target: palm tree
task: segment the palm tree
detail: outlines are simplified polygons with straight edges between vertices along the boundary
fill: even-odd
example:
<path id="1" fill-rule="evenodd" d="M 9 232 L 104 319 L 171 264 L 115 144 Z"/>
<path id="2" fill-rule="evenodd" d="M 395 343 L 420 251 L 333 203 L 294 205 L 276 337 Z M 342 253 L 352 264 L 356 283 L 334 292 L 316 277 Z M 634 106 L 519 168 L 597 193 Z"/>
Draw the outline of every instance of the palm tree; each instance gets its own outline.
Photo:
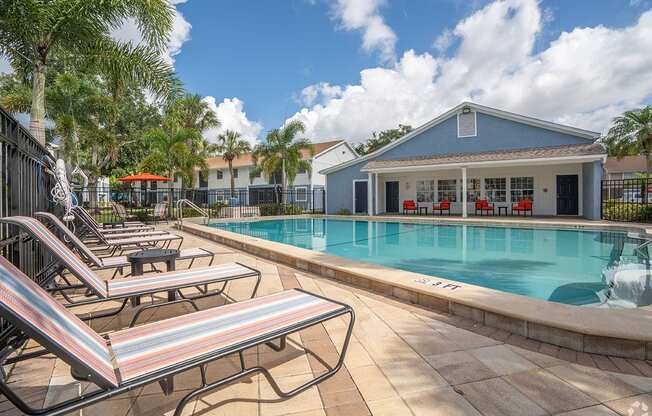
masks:
<path id="1" fill-rule="evenodd" d="M 604 141 L 610 155 L 620 157 L 632 154 L 632 153 L 645 155 L 646 159 L 646 177 L 650 176 L 652 153 L 652 106 L 648 106 L 643 108 L 627 111 L 621 116 L 614 118 L 614 123 Z"/>
<path id="2" fill-rule="evenodd" d="M 203 132 L 210 128 L 218 127 L 220 124 L 216 114 L 212 111 L 207 103 L 203 100 L 201 95 L 186 93 L 185 95 L 171 103 L 166 110 L 167 121 L 184 128 L 191 128 Z"/>
<path id="3" fill-rule="evenodd" d="M 45 90 L 48 68 L 53 59 L 61 60 L 64 64 L 79 68 L 95 66 L 118 86 L 132 83 L 145 86 L 158 96 L 165 96 L 178 90 L 178 83 L 171 66 L 163 60 L 161 54 L 167 42 L 173 21 L 173 8 L 167 0 L 65 0 L 49 1 L 15 0 L 3 3 L 0 9 L 0 56 L 8 58 L 13 68 L 32 83 L 30 130 L 41 143 L 45 143 L 44 121 L 45 117 Z M 110 36 L 110 32 L 119 27 L 128 18 L 134 19 L 143 36 L 143 42 L 138 45 L 117 41 Z"/>
<path id="4" fill-rule="evenodd" d="M 280 129 L 275 129 L 269 132 L 266 137 L 266 142 L 256 146 L 252 155 L 255 167 L 251 174 L 254 175 L 261 171 L 270 177 L 276 172 L 280 171 L 282 174 L 282 184 L 283 190 L 287 189 L 288 185 L 292 185 L 296 176 L 300 170 L 311 171 L 311 167 L 310 163 L 302 158 L 302 150 L 308 150 L 311 156 L 314 155 L 314 148 L 310 141 L 306 139 L 295 140 L 296 136 L 305 131 L 305 127 L 302 122 L 295 120 L 288 123 Z M 285 203 L 285 193 L 282 201 Z"/>
<path id="5" fill-rule="evenodd" d="M 222 158 L 227 162 L 230 176 L 230 194 L 232 197 L 234 193 L 235 183 L 233 173 L 233 160 L 242 155 L 251 151 L 250 144 L 245 140 L 241 139 L 240 133 L 231 130 L 227 130 L 217 137 L 218 142 L 215 148 L 216 152 L 222 155 Z"/>

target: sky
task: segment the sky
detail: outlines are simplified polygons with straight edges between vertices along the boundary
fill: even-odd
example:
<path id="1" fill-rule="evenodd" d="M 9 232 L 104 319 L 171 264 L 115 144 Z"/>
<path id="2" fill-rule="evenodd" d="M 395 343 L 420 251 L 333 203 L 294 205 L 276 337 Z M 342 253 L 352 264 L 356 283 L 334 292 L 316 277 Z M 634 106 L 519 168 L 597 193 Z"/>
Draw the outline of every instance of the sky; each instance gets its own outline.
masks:
<path id="1" fill-rule="evenodd" d="M 209 141 L 226 128 L 236 130 L 253 143 L 264 138 L 266 132 L 296 118 L 306 124 L 306 137 L 316 142 L 340 138 L 356 143 L 370 137 L 373 132 L 408 124 L 417 127 L 465 100 L 599 132 L 606 132 L 613 117 L 625 110 L 652 103 L 652 0 L 313 0 L 253 1 L 170 0 L 176 11 L 174 28 L 166 56 L 189 91 L 202 95 L 217 114 L 223 126 L 205 133 Z M 138 40 L 138 29 L 129 21 L 113 34 L 121 40 Z"/>

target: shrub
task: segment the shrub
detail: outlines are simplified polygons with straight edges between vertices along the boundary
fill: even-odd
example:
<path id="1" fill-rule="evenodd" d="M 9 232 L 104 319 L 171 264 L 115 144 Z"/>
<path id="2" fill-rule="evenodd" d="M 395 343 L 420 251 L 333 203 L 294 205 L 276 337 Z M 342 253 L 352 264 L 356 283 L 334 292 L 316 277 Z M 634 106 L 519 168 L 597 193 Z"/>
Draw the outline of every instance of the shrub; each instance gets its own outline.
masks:
<path id="1" fill-rule="evenodd" d="M 348 209 L 344 208 L 337 211 L 336 215 L 351 215 L 351 211 Z"/>
<path id="2" fill-rule="evenodd" d="M 652 205 L 647 205 L 639 203 L 624 202 L 616 200 L 608 200 L 603 203 L 603 219 L 617 221 L 646 221 L 652 218 Z"/>
<path id="3" fill-rule="evenodd" d="M 135 217 L 138 221 L 145 222 L 149 221 L 150 217 L 149 213 L 145 210 L 138 210 L 133 213 Z"/>
<path id="4" fill-rule="evenodd" d="M 260 216 L 292 215 L 302 214 L 303 210 L 300 206 L 292 204 L 285 204 L 270 203 L 266 204 L 260 204 L 258 207 L 260 211 Z"/>

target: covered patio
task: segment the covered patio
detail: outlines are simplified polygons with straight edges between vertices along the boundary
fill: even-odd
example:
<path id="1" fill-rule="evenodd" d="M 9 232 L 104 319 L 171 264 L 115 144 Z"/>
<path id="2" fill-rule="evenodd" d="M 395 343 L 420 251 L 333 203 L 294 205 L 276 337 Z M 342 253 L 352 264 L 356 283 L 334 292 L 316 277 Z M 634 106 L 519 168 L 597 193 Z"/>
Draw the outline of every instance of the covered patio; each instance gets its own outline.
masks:
<path id="1" fill-rule="evenodd" d="M 446 201 L 450 202 L 450 214 L 466 217 L 476 214 L 476 201 L 486 200 L 493 209 L 481 213 L 485 215 L 512 215 L 513 206 L 526 199 L 532 201 L 532 215 L 539 216 L 567 215 L 584 217 L 590 219 L 599 219 L 600 183 L 602 176 L 601 163 L 604 159 L 604 150 L 600 144 L 587 144 L 476 153 L 456 154 L 398 159 L 369 161 L 360 171 L 367 174 L 367 179 L 358 179 L 354 185 L 353 212 L 363 212 L 361 205 L 366 205 L 366 213 L 373 215 L 403 212 L 403 201 L 415 201 L 418 214 L 440 214 L 439 210 L 433 213 L 433 206 Z M 366 204 L 363 197 L 366 192 Z"/>

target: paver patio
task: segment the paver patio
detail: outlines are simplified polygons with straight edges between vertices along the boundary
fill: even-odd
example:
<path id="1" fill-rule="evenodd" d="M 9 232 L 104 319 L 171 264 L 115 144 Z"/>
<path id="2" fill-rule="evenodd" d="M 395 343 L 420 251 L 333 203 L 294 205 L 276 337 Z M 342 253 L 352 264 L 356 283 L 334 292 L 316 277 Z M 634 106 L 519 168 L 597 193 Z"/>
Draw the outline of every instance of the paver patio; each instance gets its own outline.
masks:
<path id="1" fill-rule="evenodd" d="M 184 415 L 208 415 L 269 416 L 366 415 L 491 415 L 642 416 L 644 406 L 652 407 L 652 366 L 650 362 L 578 353 L 527 339 L 477 324 L 473 321 L 438 313 L 268 261 L 185 233 L 184 248 L 201 247 L 217 252 L 216 264 L 237 261 L 261 270 L 263 276 L 259 296 L 298 286 L 347 303 L 354 307 L 357 317 L 354 333 L 344 366 L 336 376 L 290 400 L 279 400 L 263 377 L 258 375 L 201 397 L 186 407 Z M 282 387 L 294 386 L 325 369 L 318 357 L 334 363 L 346 331 L 345 317 L 304 331 L 290 339 L 286 351 L 277 354 L 267 347 L 248 350 L 245 356 L 248 364 L 269 366 Z M 10 381 L 35 407 L 63 400 L 93 387 L 71 379 L 69 366 L 52 356 L 45 356 L 17 366 L 11 372 Z M 179 399 L 198 384 L 199 370 L 193 370 L 175 378 L 175 394 L 166 398 L 156 383 L 85 409 L 79 414 L 90 415 L 171 415 Z M 117 317 L 92 321 L 92 326 L 99 331 L 109 331 L 127 326 L 133 314 L 126 310 Z M 209 380 L 225 376 L 238 370 L 237 356 L 208 365 Z M 142 317 L 144 322 L 191 312 L 184 304 L 157 310 Z M 250 292 L 252 283 L 245 280 L 231 283 L 227 293 L 235 299 L 244 299 Z M 0 416 L 20 414 L 4 399 L 0 404 Z M 201 300 L 200 307 L 205 308 L 221 303 L 215 297 Z"/>

